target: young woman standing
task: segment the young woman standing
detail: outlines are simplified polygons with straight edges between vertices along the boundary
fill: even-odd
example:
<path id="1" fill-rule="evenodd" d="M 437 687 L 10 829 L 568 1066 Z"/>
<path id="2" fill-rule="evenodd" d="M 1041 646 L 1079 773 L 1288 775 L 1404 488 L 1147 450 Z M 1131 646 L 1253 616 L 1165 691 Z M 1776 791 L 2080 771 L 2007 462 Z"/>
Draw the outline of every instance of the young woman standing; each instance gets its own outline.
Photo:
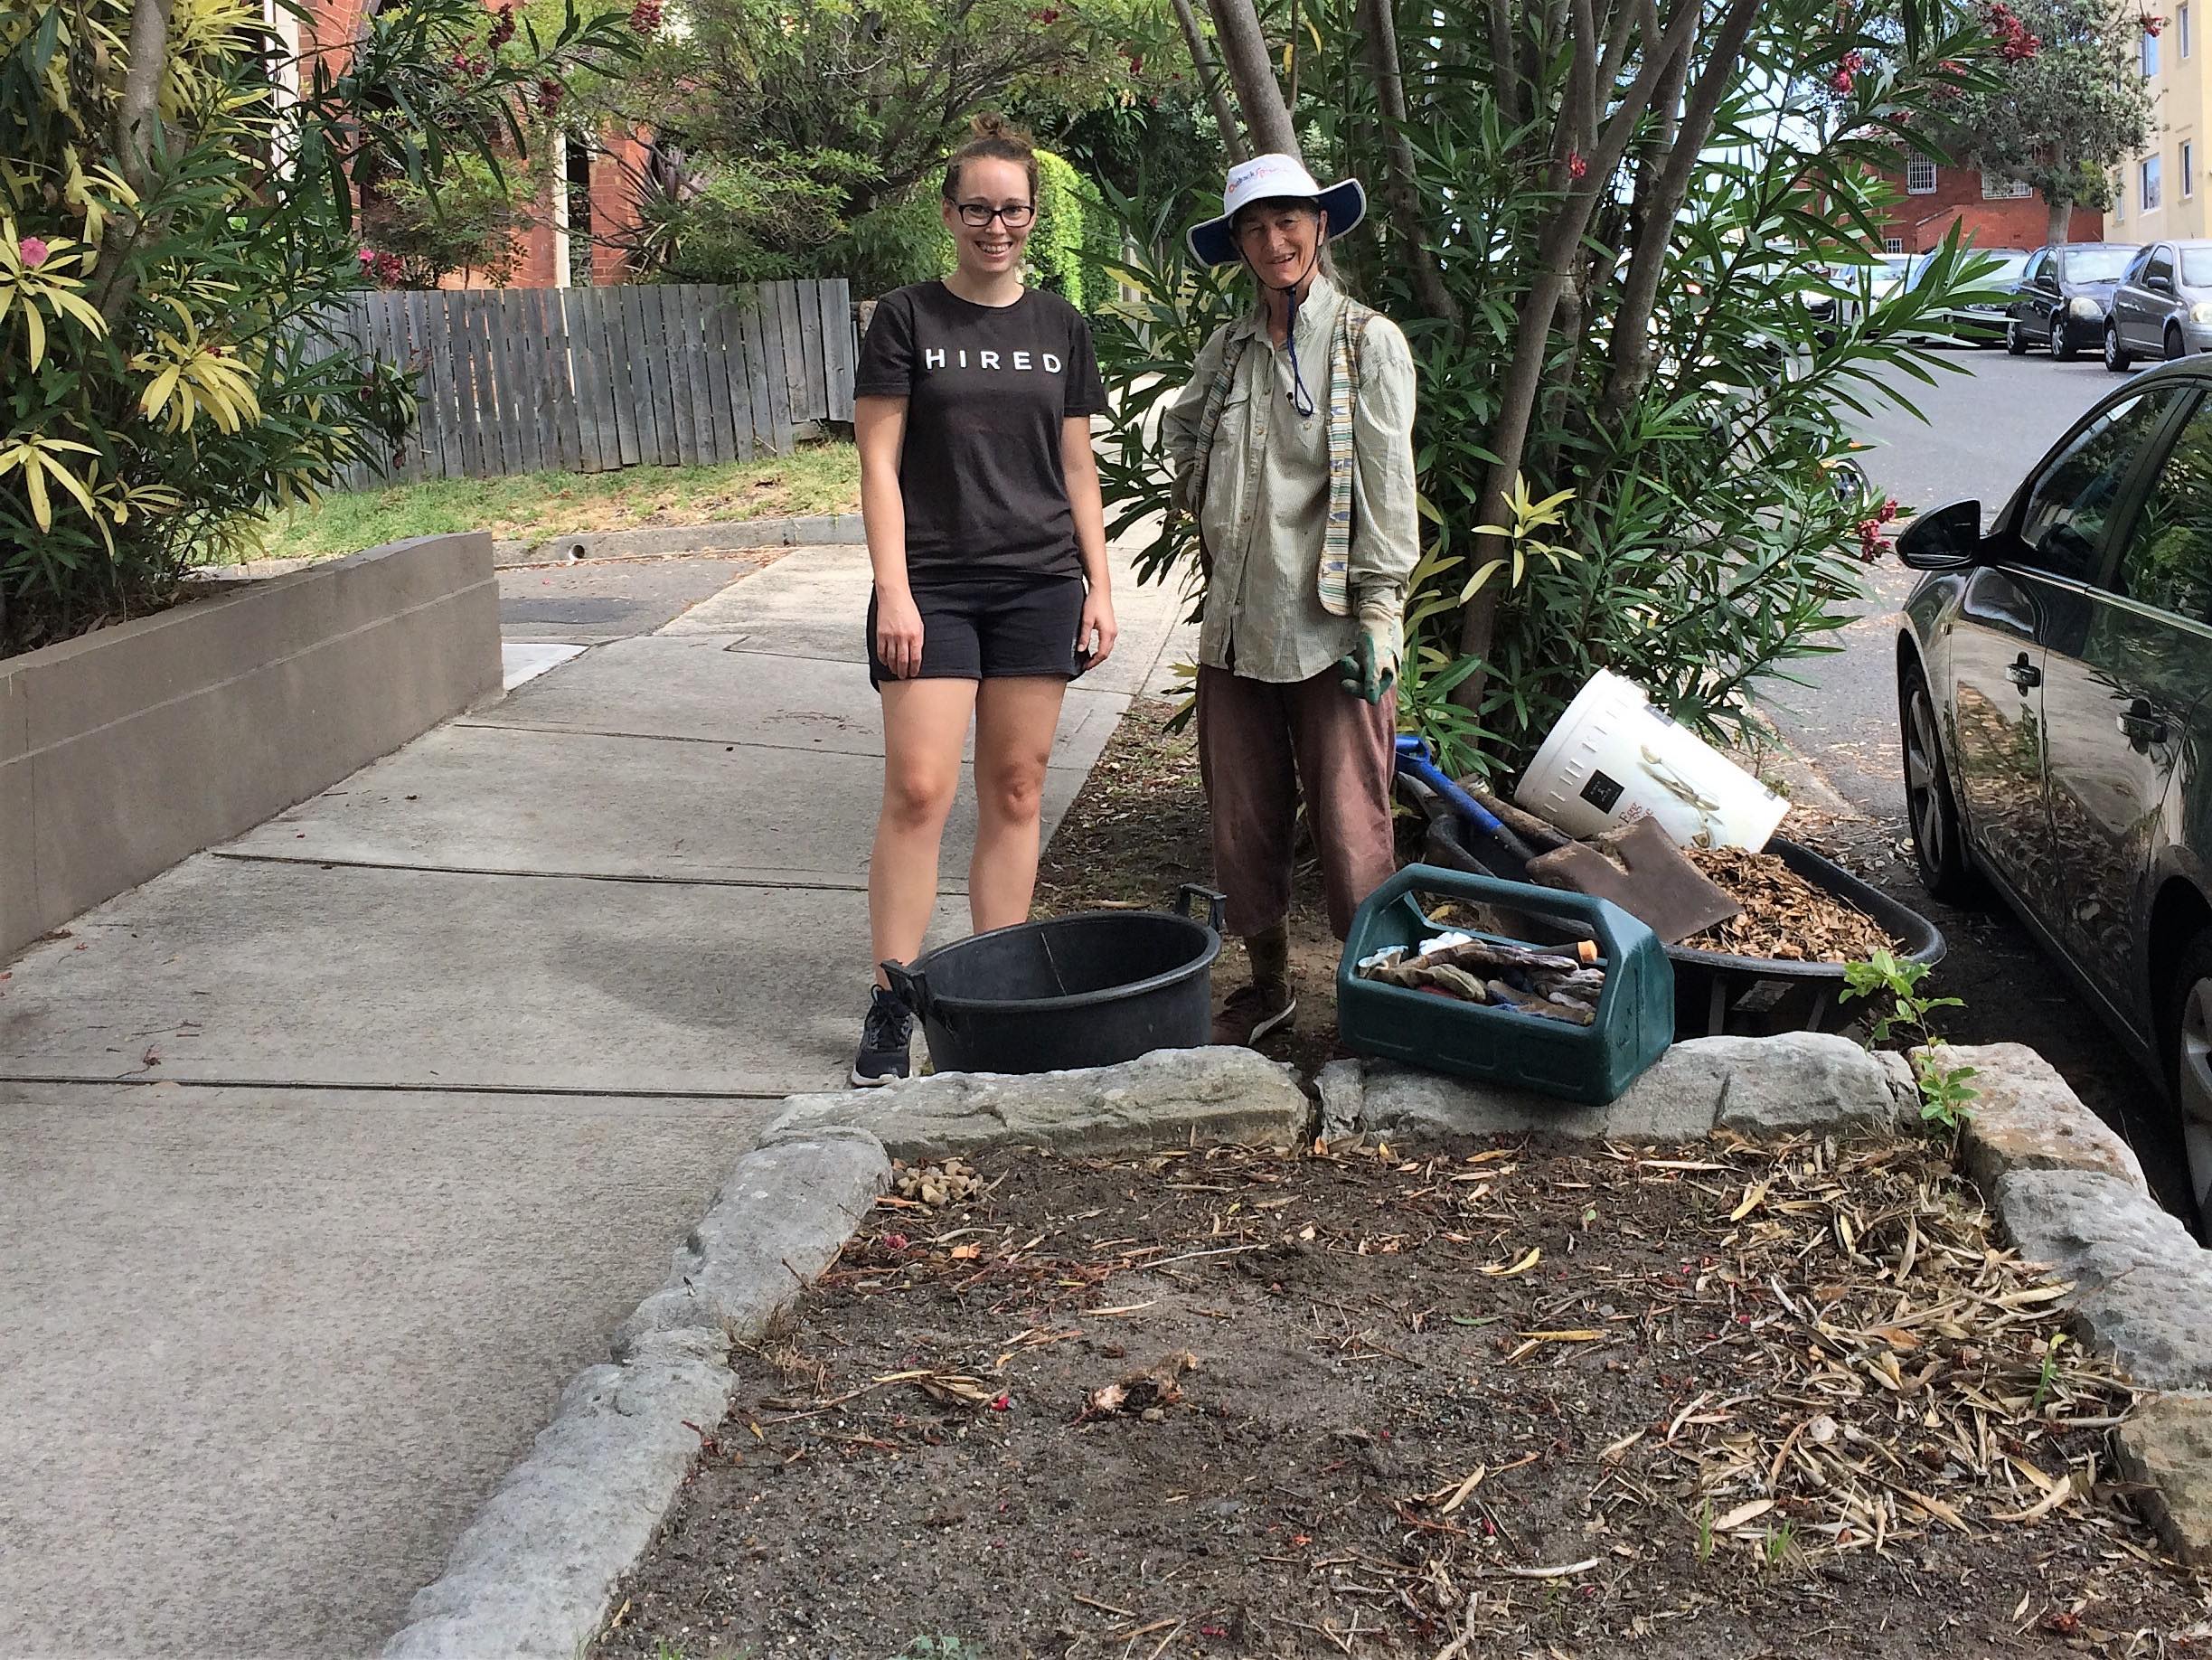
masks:
<path id="1" fill-rule="evenodd" d="M 1023 287 L 1020 268 L 1037 211 L 1038 166 L 1030 145 L 990 117 L 947 165 L 940 212 L 958 253 L 951 277 L 899 289 L 879 301 L 857 367 L 855 426 L 874 589 L 867 623 L 871 679 L 883 699 L 885 782 L 869 879 L 873 961 L 910 961 L 918 954 L 937 901 L 940 839 L 959 782 L 964 740 L 974 719 L 978 825 L 968 889 L 976 932 L 1027 920 L 1039 857 L 1040 794 L 1067 682 L 1106 659 L 1115 644 L 1102 504 L 1088 423 L 1106 404 L 1086 321 L 1062 299 Z M 851 1081 L 871 1086 L 908 1075 L 913 1019 L 878 972 Z"/>

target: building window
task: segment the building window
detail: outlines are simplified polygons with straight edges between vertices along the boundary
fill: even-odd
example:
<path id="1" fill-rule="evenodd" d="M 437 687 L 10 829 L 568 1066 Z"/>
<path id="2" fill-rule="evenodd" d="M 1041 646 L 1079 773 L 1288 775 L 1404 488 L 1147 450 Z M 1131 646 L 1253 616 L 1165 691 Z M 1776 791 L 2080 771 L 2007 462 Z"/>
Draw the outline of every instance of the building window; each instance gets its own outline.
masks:
<path id="1" fill-rule="evenodd" d="M 1936 166 L 1933 160 L 1925 156 L 1915 156 L 1907 158 L 1906 165 L 1906 185 L 1908 194 L 1933 194 L 1936 189 Z"/>
<path id="2" fill-rule="evenodd" d="M 2141 165 L 2140 197 L 2142 213 L 2149 214 L 2160 207 L 2161 158 L 2154 155 L 2144 159 Z"/>
<path id="3" fill-rule="evenodd" d="M 2180 197 L 2187 200 L 2194 195 L 2193 142 L 2185 140 L 2180 143 L 2179 149 L 2178 183 Z"/>
<path id="4" fill-rule="evenodd" d="M 2146 32 L 2141 36 L 2141 64 L 2142 75 L 2147 79 L 2154 78 L 2159 73 L 2159 36 Z"/>
<path id="5" fill-rule="evenodd" d="M 2179 59 L 2186 60 L 2191 56 L 2190 8 L 2186 2 L 2177 6 L 2174 18 L 2177 54 Z"/>
<path id="6" fill-rule="evenodd" d="M 1899 237 L 1888 237 L 1884 239 L 1883 252 L 1890 254 L 1902 254 L 1905 250 L 1903 239 Z"/>
<path id="7" fill-rule="evenodd" d="M 1984 200 L 2006 200 L 2029 197 L 2034 194 L 2034 186 L 2027 181 L 2009 179 L 1984 168 L 1981 174 L 1981 193 Z"/>

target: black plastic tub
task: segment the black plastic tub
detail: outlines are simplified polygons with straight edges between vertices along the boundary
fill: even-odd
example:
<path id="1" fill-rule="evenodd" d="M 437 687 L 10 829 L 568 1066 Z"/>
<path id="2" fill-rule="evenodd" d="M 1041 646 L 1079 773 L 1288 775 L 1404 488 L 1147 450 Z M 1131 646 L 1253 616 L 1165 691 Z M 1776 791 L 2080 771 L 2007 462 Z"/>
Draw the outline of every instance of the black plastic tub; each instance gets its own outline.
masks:
<path id="1" fill-rule="evenodd" d="M 1792 1031 L 1837 1031 L 1860 1019 L 1866 1004 L 1841 1002 L 1845 983 L 1843 964 L 1737 956 L 1676 945 L 1666 948 L 1674 969 L 1677 1039 L 1712 1035 L 1767 1036 Z M 1806 882 L 1868 915 L 1900 945 L 1899 957 L 1933 966 L 1941 960 L 1946 949 L 1944 935 L 1928 919 L 1878 891 L 1821 855 L 1777 835 L 1765 847 Z M 1478 857 L 1469 845 L 1456 814 L 1417 781 L 1399 779 L 1399 790 L 1427 819 L 1426 852 L 1429 862 L 1480 873 L 1497 874 L 1495 860 Z"/>
<path id="2" fill-rule="evenodd" d="M 934 1071 L 1023 1074 L 1117 1063 L 1160 1049 L 1203 1047 L 1210 1036 L 1210 967 L 1220 951 L 1221 895 L 1186 884 L 1173 911 L 1134 910 L 1094 911 L 1016 925 L 954 941 L 904 966 L 886 962 L 885 974 L 921 1021 Z M 1188 914 L 1193 896 L 1209 901 L 1209 918 L 1202 921 Z"/>

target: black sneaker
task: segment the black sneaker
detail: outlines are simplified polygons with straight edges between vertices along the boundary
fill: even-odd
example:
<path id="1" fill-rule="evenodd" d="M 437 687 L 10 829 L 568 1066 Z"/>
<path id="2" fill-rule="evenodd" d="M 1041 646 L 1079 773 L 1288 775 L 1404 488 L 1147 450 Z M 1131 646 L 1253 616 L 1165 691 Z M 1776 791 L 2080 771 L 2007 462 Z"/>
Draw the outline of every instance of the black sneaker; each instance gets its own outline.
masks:
<path id="1" fill-rule="evenodd" d="M 914 1015 L 895 994 L 880 986 L 873 988 L 871 1004 L 864 1020 L 861 1046 L 849 1080 L 856 1087 L 876 1087 L 908 1077 L 910 1067 L 909 1051 L 913 1033 Z"/>

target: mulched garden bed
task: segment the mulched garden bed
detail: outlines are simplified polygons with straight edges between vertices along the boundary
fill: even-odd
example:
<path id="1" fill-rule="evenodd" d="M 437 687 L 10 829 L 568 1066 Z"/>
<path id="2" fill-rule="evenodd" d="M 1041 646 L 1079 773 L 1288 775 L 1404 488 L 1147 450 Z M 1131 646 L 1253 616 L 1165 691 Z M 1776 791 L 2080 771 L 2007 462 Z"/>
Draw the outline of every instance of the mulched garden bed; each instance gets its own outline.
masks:
<path id="1" fill-rule="evenodd" d="M 1733 848 L 1690 848 L 1686 857 L 1743 908 L 1740 914 L 1692 938 L 1685 943 L 1700 949 L 1779 960 L 1842 963 L 1868 961 L 1877 950 L 1899 948 L 1898 944 L 1881 926 L 1855 907 L 1819 889 L 1790 869 L 1778 855 Z"/>
<path id="2" fill-rule="evenodd" d="M 1979 1203 L 1926 1145 L 1551 1151 L 1509 1144 L 1290 1155 L 1228 1147 L 1111 1163 L 1012 1152 L 905 1177 L 777 1338 L 744 1353 L 733 1412 L 701 1430 L 702 1461 L 596 1650 L 601 1655 L 999 1656 L 1655 1655 L 2212 1654 L 2206 1586 L 2168 1563 L 2112 1476 L 2108 1432 L 2131 1407 L 2130 1391 L 2057 1335 L 2052 1285 L 1996 1248 Z"/>

